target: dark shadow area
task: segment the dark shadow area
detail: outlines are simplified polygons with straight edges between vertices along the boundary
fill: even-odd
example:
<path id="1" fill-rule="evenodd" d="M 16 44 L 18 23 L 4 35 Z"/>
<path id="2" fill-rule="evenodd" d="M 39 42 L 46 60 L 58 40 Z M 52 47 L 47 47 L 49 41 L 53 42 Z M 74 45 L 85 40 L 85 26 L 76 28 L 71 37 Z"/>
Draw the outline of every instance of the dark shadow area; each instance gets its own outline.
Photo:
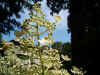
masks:
<path id="1" fill-rule="evenodd" d="M 100 36 L 98 35 L 100 32 L 99 28 L 100 26 L 99 18 L 100 16 L 100 3 L 96 0 L 80 0 L 74 1 L 70 0 L 70 6 L 69 11 L 70 13 L 68 21 L 70 23 L 68 24 L 72 34 L 72 61 L 73 65 L 76 65 L 80 67 L 82 66 L 83 67 L 86 69 L 88 69 L 90 66 L 90 70 L 88 71 L 92 71 L 90 73 L 90 75 L 97 75 L 97 70 L 96 66 L 98 66 L 98 64 L 97 64 L 99 60 L 98 58 L 99 58 L 98 54 L 99 52 L 99 48 L 100 47 L 96 46 L 97 42 L 99 42 L 99 38 Z"/>

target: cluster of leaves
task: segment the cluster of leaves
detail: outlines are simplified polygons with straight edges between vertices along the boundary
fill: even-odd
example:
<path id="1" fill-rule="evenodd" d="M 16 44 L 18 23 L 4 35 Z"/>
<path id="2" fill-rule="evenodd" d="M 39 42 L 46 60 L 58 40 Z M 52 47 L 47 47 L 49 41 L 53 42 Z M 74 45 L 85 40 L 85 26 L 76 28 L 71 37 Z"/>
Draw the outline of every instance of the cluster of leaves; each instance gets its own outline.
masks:
<path id="1" fill-rule="evenodd" d="M 16 37 L 16 40 L 13 40 L 9 42 L 4 41 L 2 42 L 2 46 L 0 48 L 1 51 L 4 50 L 4 57 L 0 56 L 0 75 L 70 75 L 68 71 L 65 69 L 60 67 L 62 67 L 62 66 L 59 53 L 58 50 L 51 48 L 47 48 L 43 49 L 40 41 L 40 35 L 43 35 L 44 33 L 48 33 L 48 35 L 44 37 L 43 36 L 44 40 L 45 40 L 49 42 L 48 44 L 48 45 L 52 43 L 53 41 L 52 37 L 52 31 L 55 30 L 56 23 L 52 23 L 48 20 L 45 17 L 45 16 L 41 10 L 40 6 L 37 3 L 33 5 L 34 10 L 30 12 L 30 18 L 25 20 L 24 22 L 25 23 L 21 25 L 22 29 L 20 33 L 20 31 L 16 31 L 15 33 Z M 78 72 L 82 74 L 79 74 L 77 72 L 71 71 L 78 75 L 83 75 L 83 71 L 82 73 L 79 69 Z M 67 61 L 70 61 L 68 60 L 67 60 L 66 56 L 62 55 L 62 58 Z M 39 30 L 43 27 L 44 29 L 44 31 Z M 52 41 L 52 42 L 50 42 L 48 41 Z M 43 40 L 42 42 L 44 42 Z"/>

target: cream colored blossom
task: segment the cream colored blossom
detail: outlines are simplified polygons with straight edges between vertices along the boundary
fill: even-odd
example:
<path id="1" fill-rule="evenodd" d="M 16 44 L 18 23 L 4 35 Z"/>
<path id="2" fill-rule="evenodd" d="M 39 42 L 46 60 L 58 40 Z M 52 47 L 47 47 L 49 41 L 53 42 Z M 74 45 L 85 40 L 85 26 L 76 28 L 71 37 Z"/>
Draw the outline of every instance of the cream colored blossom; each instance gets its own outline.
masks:
<path id="1" fill-rule="evenodd" d="M 65 55 L 61 55 L 61 56 L 64 60 L 69 61 L 72 59 L 67 56 L 69 55 L 63 56 Z"/>

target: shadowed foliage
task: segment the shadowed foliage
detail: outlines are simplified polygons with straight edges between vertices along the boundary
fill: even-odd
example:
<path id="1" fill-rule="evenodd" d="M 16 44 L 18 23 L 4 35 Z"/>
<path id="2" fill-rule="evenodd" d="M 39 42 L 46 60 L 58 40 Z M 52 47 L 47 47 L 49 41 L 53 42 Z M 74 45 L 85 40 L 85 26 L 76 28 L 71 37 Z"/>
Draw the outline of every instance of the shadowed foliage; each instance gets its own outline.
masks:
<path id="1" fill-rule="evenodd" d="M 15 20 L 17 19 L 13 19 L 12 16 L 14 15 L 18 18 L 20 18 L 19 12 L 22 8 L 23 5 L 25 1 L 23 0 L 0 0 L 0 32 L 3 33 L 7 33 L 11 30 L 13 30 L 13 25 L 19 25 L 19 23 Z"/>
<path id="2" fill-rule="evenodd" d="M 60 53 L 64 55 L 68 55 L 70 58 L 72 54 L 71 47 L 71 43 L 66 42 L 66 43 L 59 42 L 55 42 L 52 46 L 53 49 L 55 49 L 59 50 Z"/>
<path id="3" fill-rule="evenodd" d="M 52 48 L 59 50 L 60 54 L 62 50 L 62 47 L 63 43 L 61 42 L 55 42 L 52 46 Z"/>
<path id="4" fill-rule="evenodd" d="M 62 54 L 67 55 L 70 57 L 72 57 L 71 44 L 72 43 L 67 43 L 69 42 L 65 43 L 64 42 L 62 49 Z"/>
<path id="5" fill-rule="evenodd" d="M 16 20 L 19 19 L 21 16 L 22 15 L 18 12 L 23 12 L 23 8 L 27 8 L 31 9 L 32 3 L 31 5 L 32 1 L 34 2 L 38 1 L 42 1 L 40 0 L 0 0 L 0 41 L 2 37 L 2 34 L 6 34 L 10 33 L 11 30 L 14 30 L 15 25 L 16 26 L 20 26 L 20 22 Z"/>
<path id="6" fill-rule="evenodd" d="M 82 66 L 86 68 L 90 66 L 92 69 L 91 68 L 92 72 L 91 70 L 91 75 L 95 75 L 94 74 L 96 75 L 97 73 L 95 68 L 92 68 L 94 66 L 99 65 L 97 64 L 98 60 L 99 47 L 95 45 L 97 44 L 96 41 L 96 39 L 99 43 L 99 39 L 98 39 L 100 36 L 95 34 L 99 34 L 100 32 L 99 28 L 100 26 L 99 27 L 100 23 L 99 21 L 100 13 L 99 15 L 100 11 L 100 2 L 99 4 L 98 0 L 81 0 L 73 1 L 71 0 L 71 2 L 69 10 L 70 13 L 69 18 L 69 26 L 71 30 L 72 36 L 71 35 L 72 39 L 72 52 L 73 64 L 78 66 Z"/>
<path id="7" fill-rule="evenodd" d="M 62 9 L 67 9 L 67 6 L 68 0 L 47 0 L 47 4 L 50 9 L 52 10 L 51 15 L 53 15 L 53 13 L 60 13 L 58 12 Z"/>

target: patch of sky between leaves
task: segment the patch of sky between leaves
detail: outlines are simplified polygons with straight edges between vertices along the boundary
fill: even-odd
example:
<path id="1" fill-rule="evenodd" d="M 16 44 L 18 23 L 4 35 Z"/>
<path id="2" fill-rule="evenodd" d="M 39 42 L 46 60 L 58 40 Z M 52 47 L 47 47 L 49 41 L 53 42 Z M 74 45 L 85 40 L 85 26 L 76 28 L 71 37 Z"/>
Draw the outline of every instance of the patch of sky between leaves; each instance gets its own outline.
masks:
<path id="1" fill-rule="evenodd" d="M 60 16 L 61 18 L 62 19 L 58 22 L 57 23 L 56 29 L 53 33 L 53 37 L 55 38 L 55 43 L 56 41 L 65 42 L 70 42 L 70 35 L 72 34 L 68 34 L 67 29 L 68 29 L 67 22 L 67 16 L 69 15 L 68 10 L 62 10 L 58 13 L 60 14 L 56 14 L 56 12 L 53 16 L 51 15 L 50 14 L 51 11 L 49 7 L 47 7 L 46 0 L 43 0 L 41 3 L 41 8 L 43 12 L 46 16 L 46 20 L 47 19 L 52 22 L 55 22 L 55 16 Z M 18 13 L 21 14 L 21 18 L 17 20 L 21 22 L 22 25 L 24 20 L 24 19 L 29 18 L 29 14 L 28 16 L 29 12 L 27 9 L 23 8 L 24 13 L 20 13 L 22 12 Z M 5 39 L 9 41 L 10 40 L 15 38 L 14 33 L 12 30 L 10 36 L 8 35 L 5 36 L 4 34 L 4 37 Z M 17 27 L 16 29 L 18 29 Z"/>

